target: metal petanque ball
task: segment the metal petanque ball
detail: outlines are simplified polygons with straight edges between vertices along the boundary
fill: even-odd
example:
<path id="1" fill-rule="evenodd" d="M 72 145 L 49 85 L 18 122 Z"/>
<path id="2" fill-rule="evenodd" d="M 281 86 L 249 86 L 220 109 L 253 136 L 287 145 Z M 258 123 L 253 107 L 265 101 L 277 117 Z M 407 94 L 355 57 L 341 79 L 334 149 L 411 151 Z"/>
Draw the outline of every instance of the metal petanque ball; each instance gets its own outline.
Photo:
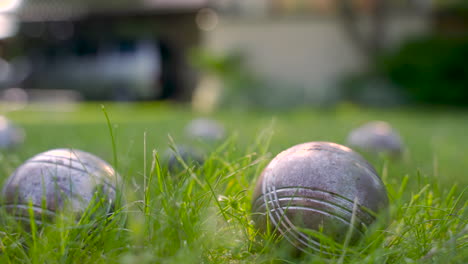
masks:
<path id="1" fill-rule="evenodd" d="M 203 118 L 198 118 L 200 119 L 195 119 L 190 122 L 186 127 L 186 134 L 191 138 L 201 139 L 207 141 L 216 141 L 220 140 L 225 137 L 225 132 L 224 128 L 221 124 L 214 120 Z"/>
<path id="2" fill-rule="evenodd" d="M 191 147 L 183 145 L 178 145 L 176 147 L 181 159 L 189 166 L 195 164 L 193 163 L 199 164 L 203 164 L 204 160 L 203 156 L 202 156 L 201 152 Z M 171 149 L 167 149 L 164 156 L 166 161 L 167 161 L 168 169 L 172 171 L 179 170 L 177 169 L 182 169 L 183 167 L 181 163 L 177 158 L 176 153 Z"/>
<path id="3" fill-rule="evenodd" d="M 319 241 L 303 230 L 311 230 L 320 232 L 337 242 L 343 242 L 350 231 L 352 242 L 356 241 L 375 220 L 375 213 L 389 205 L 386 189 L 373 167 L 358 154 L 347 147 L 338 144 L 326 142 L 311 142 L 294 146 L 282 152 L 275 157 L 264 170 L 259 178 L 254 192 L 252 208 L 254 221 L 261 231 L 266 231 L 268 227 L 273 231 L 278 232 L 297 248 L 305 252 L 323 252 L 324 247 Z M 353 211 L 355 217 L 353 221 Z"/>
<path id="4" fill-rule="evenodd" d="M 15 125 L 9 120 L 5 117 L 4 116 L 0 116 L 0 149 L 9 149 L 14 148 L 18 146 L 23 143 L 25 136 L 25 134 L 23 130 Z"/>
<path id="5" fill-rule="evenodd" d="M 373 153 L 384 153 L 389 154 L 393 156 L 399 156 L 403 151 L 403 144 L 400 136 L 388 123 L 381 121 L 372 121 L 357 128 L 351 131 L 347 139 L 347 145 L 354 148 L 368 152 Z"/>
<path id="6" fill-rule="evenodd" d="M 92 201 L 101 200 L 106 211 L 110 212 L 113 208 L 116 197 L 116 189 L 120 181 L 120 177 L 109 164 L 96 156 L 83 151 L 71 149 L 54 149 L 37 155 L 28 160 L 15 170 L 6 182 L 2 193 L 3 207 L 18 220 L 29 221 L 29 210 L 31 201 L 35 218 L 38 223 L 45 219 L 51 221 L 58 211 L 63 210 L 79 217 Z"/>

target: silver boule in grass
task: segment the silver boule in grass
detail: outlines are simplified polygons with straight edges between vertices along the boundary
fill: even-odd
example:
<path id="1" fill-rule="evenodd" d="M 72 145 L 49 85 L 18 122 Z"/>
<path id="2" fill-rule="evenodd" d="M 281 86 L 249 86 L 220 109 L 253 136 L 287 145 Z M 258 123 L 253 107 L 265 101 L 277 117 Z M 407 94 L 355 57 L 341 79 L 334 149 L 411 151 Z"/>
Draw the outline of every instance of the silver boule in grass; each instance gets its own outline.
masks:
<path id="1" fill-rule="evenodd" d="M 214 120 L 205 118 L 199 118 L 191 121 L 186 127 L 186 133 L 190 138 L 199 139 L 207 141 L 211 141 L 211 142 L 220 140 L 224 138 L 225 134 L 225 130 L 223 126 L 218 122 Z"/>
<path id="2" fill-rule="evenodd" d="M 400 136 L 397 131 L 390 126 L 387 122 L 381 121 L 373 121 L 365 124 L 351 131 L 347 139 L 347 145 L 352 148 L 372 153 L 380 153 L 389 154 L 393 156 L 398 156 L 402 154 L 403 150 L 403 144 Z"/>
<path id="3" fill-rule="evenodd" d="M 322 252 L 326 255 L 325 246 L 320 244 L 317 238 L 304 231 L 309 230 L 319 232 L 339 243 L 343 242 L 350 231 L 351 242 L 355 242 L 376 219 L 376 213 L 388 206 L 388 199 L 386 189 L 383 183 L 372 166 L 358 154 L 347 147 L 338 144 L 326 142 L 311 142 L 294 146 L 282 152 L 275 157 L 264 170 L 259 178 L 254 192 L 252 208 L 254 221 L 260 230 L 264 231 L 268 228 L 279 233 L 297 248 L 305 252 Z M 353 221 L 353 210 L 355 217 Z"/>
<path id="4" fill-rule="evenodd" d="M 59 210 L 65 210 L 79 217 L 94 199 L 100 199 L 108 212 L 112 211 L 116 198 L 116 190 L 120 182 L 119 176 L 109 164 L 96 156 L 83 151 L 72 149 L 53 149 L 39 154 L 29 159 L 14 171 L 4 186 L 2 194 L 3 207 L 18 220 L 24 220 L 28 221 L 30 204 L 31 202 L 35 217 L 38 222 L 45 219 L 51 220 Z"/>
<path id="5" fill-rule="evenodd" d="M 190 166 L 195 164 L 200 165 L 204 163 L 204 158 L 202 154 L 199 150 L 189 146 L 183 145 L 177 145 L 176 148 L 177 153 L 172 149 L 170 148 L 165 151 L 164 157 L 167 162 L 168 168 L 171 171 L 176 171 L 183 168 L 183 164 L 179 160 L 177 156 L 182 159 L 183 162 Z"/>
<path id="6" fill-rule="evenodd" d="M 0 149 L 11 149 L 16 147 L 23 143 L 25 137 L 25 133 L 24 130 L 12 123 L 10 120 L 3 116 L 0 116 Z"/>

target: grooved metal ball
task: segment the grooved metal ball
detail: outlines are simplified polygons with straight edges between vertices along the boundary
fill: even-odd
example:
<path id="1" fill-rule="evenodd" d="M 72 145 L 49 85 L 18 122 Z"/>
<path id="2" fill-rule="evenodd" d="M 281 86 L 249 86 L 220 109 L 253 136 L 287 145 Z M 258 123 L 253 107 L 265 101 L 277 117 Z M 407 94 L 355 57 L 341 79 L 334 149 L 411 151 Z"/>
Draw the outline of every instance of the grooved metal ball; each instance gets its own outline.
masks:
<path id="1" fill-rule="evenodd" d="M 23 130 L 19 127 L 15 125 L 9 120 L 5 117 L 4 116 L 0 116 L 0 149 L 10 149 L 16 147 L 22 143 L 23 143 L 25 136 L 25 134 Z"/>
<path id="2" fill-rule="evenodd" d="M 389 205 L 386 189 L 373 167 L 358 154 L 347 147 L 338 144 L 326 142 L 311 142 L 294 146 L 282 152 L 275 157 L 264 170 L 259 178 L 254 192 L 252 208 L 254 221 L 260 230 L 266 231 L 268 221 L 270 229 L 280 233 L 297 248 L 306 252 L 320 251 L 324 247 L 316 239 L 303 232 L 306 229 L 320 231 L 339 243 L 344 241 L 348 230 L 352 230 L 352 241 L 358 239 L 375 219 L 375 213 Z M 351 221 L 354 209 L 355 221 Z"/>
<path id="3" fill-rule="evenodd" d="M 361 126 L 351 131 L 348 136 L 347 141 L 347 145 L 354 148 L 368 152 L 373 153 L 386 153 L 391 155 L 396 156 L 400 155 L 403 151 L 403 144 L 400 136 L 397 131 L 392 128 L 387 122 L 379 121 L 372 121 Z"/>
<path id="4" fill-rule="evenodd" d="M 60 210 L 66 210 L 79 216 L 83 213 L 93 199 L 104 199 L 104 203 L 108 210 L 112 210 L 116 197 L 116 189 L 120 181 L 119 176 L 109 164 L 92 154 L 83 151 L 72 149 L 54 149 L 34 156 L 18 167 L 8 179 L 3 189 L 2 196 L 3 205 L 9 213 L 13 215 L 19 220 L 29 220 L 28 208 L 31 200 L 35 216 L 38 221 L 45 218 L 49 220 L 54 217 L 55 213 Z"/>

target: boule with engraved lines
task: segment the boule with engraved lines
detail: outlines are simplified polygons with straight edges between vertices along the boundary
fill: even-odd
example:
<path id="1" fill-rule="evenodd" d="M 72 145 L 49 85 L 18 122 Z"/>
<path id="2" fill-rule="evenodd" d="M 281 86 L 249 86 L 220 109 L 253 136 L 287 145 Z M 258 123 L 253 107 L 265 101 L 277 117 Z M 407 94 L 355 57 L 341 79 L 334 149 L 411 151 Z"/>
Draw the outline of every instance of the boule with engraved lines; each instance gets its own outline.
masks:
<path id="1" fill-rule="evenodd" d="M 383 183 L 372 166 L 358 154 L 347 147 L 338 144 L 326 142 L 311 142 L 294 146 L 282 152 L 275 157 L 264 170 L 259 178 L 254 192 L 252 208 L 253 212 L 252 218 L 261 231 L 266 231 L 268 225 L 274 231 L 279 233 L 297 248 L 306 252 L 323 252 L 324 246 L 319 243 L 317 239 L 303 231 L 307 229 L 320 232 L 340 243 L 344 241 L 348 231 L 352 231 L 351 243 L 355 242 L 375 220 L 376 213 L 388 206 L 388 199 L 386 189 Z M 351 220 L 355 209 L 355 221 Z"/>
<path id="2" fill-rule="evenodd" d="M 116 190 L 120 182 L 120 177 L 108 163 L 94 155 L 83 151 L 72 149 L 53 149 L 39 154 L 29 159 L 14 171 L 4 186 L 2 194 L 3 207 L 18 220 L 29 221 L 29 203 L 31 202 L 35 217 L 38 223 L 45 219 L 52 220 L 58 211 L 65 210 L 72 213 L 78 217 L 84 212 L 93 199 L 99 199 L 108 213 L 112 211 L 116 198 Z"/>

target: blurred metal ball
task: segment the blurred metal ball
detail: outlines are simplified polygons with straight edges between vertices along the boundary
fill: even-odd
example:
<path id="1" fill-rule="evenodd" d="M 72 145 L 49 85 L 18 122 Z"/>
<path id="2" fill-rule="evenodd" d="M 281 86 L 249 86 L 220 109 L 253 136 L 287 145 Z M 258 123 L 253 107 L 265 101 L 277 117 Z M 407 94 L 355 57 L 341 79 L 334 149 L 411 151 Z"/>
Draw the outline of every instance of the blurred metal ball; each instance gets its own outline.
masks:
<path id="1" fill-rule="evenodd" d="M 4 116 L 0 116 L 0 149 L 11 149 L 16 147 L 20 145 L 24 142 L 25 134 L 24 130 L 14 124 Z"/>
<path id="2" fill-rule="evenodd" d="M 186 134 L 191 138 L 200 139 L 208 141 L 217 141 L 223 139 L 225 135 L 225 131 L 223 126 L 215 120 L 201 118 L 190 121 L 186 128 Z"/>
<path id="3" fill-rule="evenodd" d="M 177 145 L 176 148 L 178 153 L 183 161 L 188 165 L 198 164 L 200 165 L 204 163 L 204 159 L 200 151 L 191 147 L 183 145 Z M 169 149 L 165 151 L 165 159 L 167 163 L 169 170 L 174 171 L 184 168 L 181 163 L 177 158 L 177 156 L 173 149 Z"/>
<path id="4" fill-rule="evenodd" d="M 372 166 L 358 154 L 346 147 L 338 144 L 326 142 L 311 142 L 294 146 L 278 154 L 263 171 L 258 181 L 254 192 L 252 208 L 254 221 L 260 230 L 266 231 L 268 222 L 271 229 L 280 233 L 297 248 L 306 252 L 321 251 L 325 246 L 320 244 L 317 239 L 303 232 L 306 229 L 318 231 L 322 230 L 323 234 L 338 242 L 344 242 L 348 229 L 352 231 L 352 242 L 356 241 L 365 231 L 367 227 L 375 221 L 375 214 L 370 212 L 377 212 L 388 205 L 387 193 L 383 183 Z M 353 209 L 355 209 L 355 221 L 352 225 Z"/>
<path id="5" fill-rule="evenodd" d="M 19 220 L 29 220 L 28 207 L 31 200 L 35 216 L 38 221 L 45 218 L 49 220 L 54 217 L 55 213 L 60 210 L 65 210 L 79 216 L 83 213 L 93 199 L 104 199 L 104 207 L 108 208 L 108 212 L 112 211 L 116 196 L 116 190 L 121 179 L 111 166 L 101 159 L 87 152 L 71 149 L 54 149 L 37 155 L 28 160 L 15 170 L 6 183 L 2 191 L 3 205 L 7 211 L 13 215 Z"/>
<path id="6" fill-rule="evenodd" d="M 388 123 L 381 121 L 374 121 L 363 125 L 357 128 L 350 132 L 347 139 L 347 145 L 351 147 L 356 149 L 361 150 L 372 153 L 386 153 L 391 155 L 396 156 L 400 155 L 403 151 L 403 144 L 400 136 Z"/>

